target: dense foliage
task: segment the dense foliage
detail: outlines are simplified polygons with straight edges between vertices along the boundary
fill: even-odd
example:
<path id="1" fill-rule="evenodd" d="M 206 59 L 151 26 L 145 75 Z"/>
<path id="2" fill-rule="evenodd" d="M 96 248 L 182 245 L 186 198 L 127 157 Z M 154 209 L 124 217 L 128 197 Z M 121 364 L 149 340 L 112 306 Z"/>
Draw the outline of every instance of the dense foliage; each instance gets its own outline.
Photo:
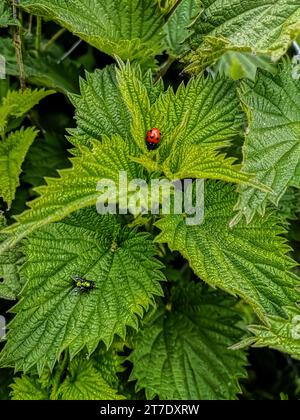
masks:
<path id="1" fill-rule="evenodd" d="M 296 0 L 122 0 L 0 0 L 0 316 L 0 337 L 4 335 L 3 320 L 7 320 L 7 333 L 0 344 L 0 399 L 104 400 L 129 399 L 300 399 L 300 281 L 298 263 L 300 259 L 300 57 L 295 56 L 300 36 L 300 3 Z M 160 205 L 157 214 L 100 214 L 96 210 L 99 179 L 109 179 L 118 185 L 125 170 L 129 181 L 188 180 L 204 179 L 204 221 L 190 226 L 185 213 L 164 214 Z M 163 136 L 156 150 L 147 150 L 146 134 L 152 127 L 158 127 Z M 121 206 L 121 196 L 116 196 L 115 207 Z"/>

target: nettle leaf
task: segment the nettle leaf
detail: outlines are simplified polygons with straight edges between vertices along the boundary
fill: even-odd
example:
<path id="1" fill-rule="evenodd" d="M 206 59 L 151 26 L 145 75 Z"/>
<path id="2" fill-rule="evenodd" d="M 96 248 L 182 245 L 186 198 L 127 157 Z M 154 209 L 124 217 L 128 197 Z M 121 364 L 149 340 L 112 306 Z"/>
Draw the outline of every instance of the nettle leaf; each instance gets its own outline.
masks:
<path id="1" fill-rule="evenodd" d="M 182 0 L 174 10 L 165 24 L 163 29 L 165 36 L 165 43 L 166 43 L 168 52 L 173 55 L 178 56 L 188 49 L 188 44 L 187 42 L 194 33 L 193 27 L 196 23 L 199 17 L 202 12 L 202 0 Z"/>
<path id="2" fill-rule="evenodd" d="M 17 369 L 27 370 L 36 364 L 40 373 L 47 364 L 51 369 L 63 350 L 69 347 L 71 358 L 86 346 L 89 353 L 93 352 L 101 340 L 109 347 L 115 335 L 125 338 L 126 326 L 137 328 L 138 320 L 154 301 L 154 296 L 163 294 L 159 282 L 165 279 L 160 270 L 163 266 L 155 258 L 155 247 L 147 234 L 121 227 L 114 216 L 99 216 L 95 210 L 86 209 L 60 223 L 52 224 L 36 233 L 27 240 L 25 249 L 27 260 L 23 273 L 28 280 L 22 299 L 15 309 L 16 315 L 10 326 L 7 344 L 2 354 L 1 364 L 6 365 L 15 365 Z M 95 282 L 95 289 L 85 293 L 76 293 L 72 280 L 72 274 L 80 275 Z"/>
<path id="3" fill-rule="evenodd" d="M 245 377 L 246 355 L 240 351 L 236 352 L 227 348 L 241 338 L 241 332 L 236 326 L 239 317 L 232 308 L 234 300 L 217 293 L 206 291 L 200 284 L 186 283 L 176 286 L 169 303 L 150 317 L 141 330 L 134 342 L 134 350 L 130 357 L 133 364 L 131 379 L 137 379 L 137 390 L 145 388 L 148 400 L 157 396 L 161 399 L 199 400 L 234 399 L 239 391 L 238 379 Z"/>
<path id="4" fill-rule="evenodd" d="M 50 90 L 46 91 L 43 89 L 37 90 L 39 89 L 31 90 L 29 88 L 23 91 L 9 91 L 6 96 L 2 101 L 0 108 L 0 134 L 4 133 L 9 117 L 14 117 L 18 118 L 22 117 L 36 105 L 44 98 L 56 92 Z"/>
<path id="5" fill-rule="evenodd" d="M 36 129 L 32 127 L 25 129 L 23 128 L 10 134 L 0 142 L 0 194 L 7 203 L 9 207 L 14 199 L 16 190 L 19 185 L 19 177 L 22 171 L 22 164 L 29 149 L 36 137 L 38 133 Z"/>
<path id="6" fill-rule="evenodd" d="M 224 53 L 216 65 L 215 70 L 218 73 L 224 76 L 227 76 L 235 80 L 245 79 L 244 78 L 254 81 L 259 68 L 268 71 L 273 75 L 275 75 L 277 71 L 277 67 L 275 65 L 268 56 L 257 56 L 252 53 L 229 51 Z"/>
<path id="7" fill-rule="evenodd" d="M 217 287 L 233 295 L 238 295 L 251 305 L 256 312 L 263 320 L 267 314 L 283 314 L 283 307 L 293 303 L 299 299 L 299 294 L 296 289 L 299 284 L 299 278 L 289 271 L 296 264 L 285 255 L 289 249 L 284 238 L 279 235 L 285 230 L 278 225 L 278 221 L 274 216 L 268 215 L 263 218 L 257 217 L 248 225 L 243 220 L 232 229 L 229 224 L 237 195 L 232 186 L 221 183 L 206 182 L 205 195 L 205 205 L 204 222 L 200 225 L 188 226 L 183 215 L 172 215 L 164 217 L 155 224 L 162 231 L 157 238 L 158 243 L 167 243 L 172 251 L 178 250 L 188 261 L 191 267 L 198 276 L 212 286 Z"/>
<path id="8" fill-rule="evenodd" d="M 105 0 L 74 0 L 70 1 L 62 0 L 22 0 L 21 5 L 30 13 L 37 14 L 55 21 L 93 46 L 111 56 L 118 56 L 125 60 L 135 60 L 148 67 L 155 64 L 154 57 L 162 51 L 162 43 L 161 27 L 163 23 L 163 16 L 158 7 L 152 0 L 113 0 L 109 2 Z"/>
<path id="9" fill-rule="evenodd" d="M 43 389 L 40 384 L 37 377 L 31 377 L 27 375 L 23 375 L 19 378 L 15 378 L 14 383 L 10 386 L 12 390 L 11 395 L 11 400 L 48 400 L 49 398 L 47 390 Z"/>
<path id="10" fill-rule="evenodd" d="M 101 70 L 97 70 L 93 73 L 86 73 L 86 80 L 80 79 L 80 85 L 81 95 L 70 95 L 71 100 L 76 109 L 76 119 L 77 125 L 76 129 L 68 130 L 72 135 L 70 141 L 74 144 L 81 144 L 89 146 L 92 139 L 96 139 L 101 140 L 102 136 L 110 137 L 114 135 L 118 135 L 127 140 L 130 148 L 134 153 L 135 149 L 130 129 L 131 123 L 131 115 L 127 106 L 122 97 L 116 76 L 115 66 L 108 66 Z M 150 103 L 153 104 L 157 99 L 164 88 L 161 80 L 153 84 L 152 73 L 148 72 L 141 76 L 143 85 L 147 91 Z"/>
<path id="11" fill-rule="evenodd" d="M 300 190 L 292 187 L 289 187 L 281 199 L 278 207 L 276 210 L 278 216 L 282 219 L 283 223 L 286 223 L 287 221 L 296 220 L 298 219 L 298 217 L 300 206 Z"/>
<path id="12" fill-rule="evenodd" d="M 79 89 L 78 81 L 79 73 L 79 67 L 77 63 L 67 58 L 62 62 L 58 62 L 59 58 L 52 54 L 43 52 L 39 52 L 39 54 L 34 50 L 32 45 L 25 40 L 25 46 L 23 54 L 24 68 L 26 79 L 31 84 L 54 89 L 63 93 L 77 93 Z M 19 76 L 19 71 L 16 58 L 15 49 L 11 38 L 2 37 L 0 40 L 0 50 L 6 61 L 6 71 L 7 75 L 15 76 Z M 61 56 L 64 55 L 62 51 Z"/>
<path id="13" fill-rule="evenodd" d="M 5 250 L 38 228 L 52 222 L 61 220 L 69 214 L 82 208 L 91 206 L 96 204 L 99 194 L 97 187 L 98 182 L 102 179 L 108 179 L 114 181 L 116 185 L 119 185 L 119 171 L 127 171 L 128 180 L 140 178 L 141 172 L 137 165 L 129 160 L 129 151 L 128 144 L 121 138 L 117 136 L 110 139 L 104 137 L 102 143 L 95 140 L 92 143 L 92 149 L 82 146 L 78 146 L 79 156 L 71 159 L 73 164 L 72 168 L 65 169 L 58 171 L 61 178 L 46 178 L 47 185 L 41 186 L 35 189 L 41 196 L 28 203 L 29 209 L 20 215 L 15 217 L 17 222 L 4 230 L 8 233 L 13 233 L 0 247 L 0 255 Z"/>
<path id="14" fill-rule="evenodd" d="M 187 86 L 181 84 L 176 93 L 170 88 L 166 91 L 162 91 L 155 103 L 151 102 L 148 92 L 149 88 L 144 85 L 141 71 L 136 67 L 120 63 L 120 68 L 117 72 L 117 76 L 121 93 L 130 112 L 132 120 L 132 135 L 138 147 L 146 153 L 145 137 L 148 130 L 156 125 L 162 133 L 162 142 L 159 150 L 161 155 L 168 155 L 175 139 L 186 146 L 193 144 L 202 144 L 217 148 L 227 146 L 232 138 L 240 128 L 243 117 L 238 98 L 235 91 L 233 82 L 221 79 L 215 80 L 208 78 L 199 77 L 191 79 Z"/>
<path id="15" fill-rule="evenodd" d="M 3 299 L 12 300 L 16 299 L 23 285 L 24 281 L 19 272 L 20 267 L 24 261 L 22 250 L 22 247 L 19 245 L 0 255 L 0 298 Z M 4 216 L 0 212 L 0 229 L 2 229 L 6 224 Z M 0 243 L 5 240 L 5 236 L 0 234 Z"/>
<path id="16" fill-rule="evenodd" d="M 294 358 L 300 360 L 300 307 L 292 307 L 284 308 L 288 316 L 285 318 L 277 316 L 269 316 L 267 319 L 267 325 L 252 325 L 247 328 L 253 333 L 254 337 L 250 337 L 244 340 L 235 347 L 240 347 L 247 346 L 250 344 L 254 347 L 269 347 L 278 351 L 289 354 Z"/>
<path id="17" fill-rule="evenodd" d="M 185 179 L 189 178 L 208 179 L 221 179 L 228 182 L 239 183 L 244 183 L 248 185 L 252 185 L 256 188 L 258 187 L 263 189 L 264 187 L 257 182 L 252 181 L 250 173 L 240 173 L 241 165 L 234 165 L 236 158 L 227 158 L 225 154 L 219 154 L 215 151 L 209 150 L 204 151 L 201 146 L 189 146 L 187 152 L 178 155 L 173 152 L 170 157 L 162 166 L 164 173 L 171 179 Z"/>
<path id="18" fill-rule="evenodd" d="M 65 60 L 62 62 L 58 62 L 55 58 L 50 55 L 44 54 L 35 57 L 28 54 L 25 59 L 25 71 L 28 81 L 32 84 L 39 86 L 44 86 L 50 88 L 52 88 L 65 94 L 72 93 L 77 93 L 79 90 L 78 81 L 79 73 L 79 69 L 75 62 L 70 60 Z M 13 75 L 14 71 L 11 72 Z"/>
<path id="19" fill-rule="evenodd" d="M 8 7 L 6 0 L 2 0 L 0 4 L 0 28 L 3 27 L 7 27 L 11 25 L 17 25 L 17 23 L 13 18 L 11 13 Z"/>
<path id="20" fill-rule="evenodd" d="M 172 89 L 162 92 L 153 104 L 150 100 L 147 87 L 143 83 L 142 74 L 138 68 L 120 63 L 121 68 L 117 72 L 117 77 L 122 96 L 129 109 L 132 119 L 131 133 L 136 144 L 143 153 L 132 159 L 149 169 L 160 170 L 168 177 L 174 179 L 182 174 L 184 178 L 197 176 L 224 180 L 232 182 L 243 182 L 251 184 L 252 174 L 240 173 L 240 166 L 234 166 L 234 159 L 226 159 L 224 155 L 218 155 L 216 150 L 227 145 L 237 132 L 242 120 L 242 116 L 234 86 L 230 81 L 206 79 L 199 77 L 191 80 L 187 86 L 181 85 L 175 95 Z M 162 142 L 156 153 L 148 153 L 145 141 L 145 134 L 152 127 L 159 127 L 162 133 Z M 194 160 L 196 155 L 197 161 L 193 163 L 194 170 L 190 166 L 190 161 Z"/>
<path id="21" fill-rule="evenodd" d="M 94 366 L 101 374 L 104 380 L 113 388 L 117 389 L 120 384 L 120 379 L 118 376 L 118 374 L 125 371 L 127 369 L 122 365 L 125 361 L 127 356 L 120 356 L 118 353 L 118 346 L 120 351 L 124 351 L 124 347 L 123 343 L 115 345 L 114 342 L 112 346 L 108 351 L 100 346 L 93 355 Z"/>
<path id="22" fill-rule="evenodd" d="M 299 111 L 300 107 L 300 80 L 292 79 L 292 69 L 290 64 L 287 60 L 280 68 L 278 74 L 274 77 L 266 73 L 260 73 L 254 85 L 244 85 L 241 97 L 247 113 L 249 126 L 246 142 L 243 148 L 244 161 L 243 170 L 255 173 L 257 180 L 272 188 L 273 193 L 268 193 L 242 186 L 236 209 L 245 215 L 246 219 L 250 221 L 256 212 L 263 215 L 268 201 L 273 202 L 276 206 L 289 185 L 300 187 L 300 177 L 298 168 L 300 164 L 300 138 L 299 133 L 300 115 Z"/>
<path id="23" fill-rule="evenodd" d="M 186 70 L 194 72 L 201 72 L 216 61 L 226 51 L 253 52 L 259 55 L 269 55 L 274 62 L 285 54 L 291 42 L 300 31 L 300 6 L 297 1 L 279 0 L 274 3 L 263 0 L 254 0 L 246 2 L 242 0 L 202 0 L 204 12 L 200 17 L 197 26 L 198 37 L 195 42 L 196 50 L 187 55 L 186 60 L 189 64 Z"/>
<path id="24" fill-rule="evenodd" d="M 140 67 L 131 67 L 128 61 L 126 65 L 119 61 L 120 69 L 117 70 L 117 78 L 120 91 L 125 104 L 127 107 L 131 116 L 131 123 L 132 121 L 131 132 L 133 137 L 138 147 L 146 152 L 147 148 L 145 143 L 145 139 L 147 131 L 152 128 L 151 113 L 151 104 L 147 88 L 143 82 L 142 73 Z"/>
<path id="25" fill-rule="evenodd" d="M 71 100 L 76 109 L 76 116 L 77 128 L 69 131 L 74 135 L 70 140 L 74 144 L 82 144 L 90 146 L 92 139 L 96 139 L 101 140 L 103 135 L 110 137 L 114 135 L 118 135 L 126 139 L 130 139 L 130 115 L 123 100 L 116 80 L 115 67 L 111 66 L 107 66 L 102 70 L 96 70 L 93 74 L 86 73 L 86 80 L 80 79 L 80 87 L 81 95 L 70 95 Z"/>
<path id="26" fill-rule="evenodd" d="M 78 357 L 71 361 L 68 370 L 68 374 L 62 385 L 60 386 L 59 391 L 60 399 L 65 400 L 121 400 L 125 398 L 117 393 L 117 391 L 110 387 L 110 386 L 101 375 L 99 371 L 95 367 L 92 360 L 86 360 Z"/>

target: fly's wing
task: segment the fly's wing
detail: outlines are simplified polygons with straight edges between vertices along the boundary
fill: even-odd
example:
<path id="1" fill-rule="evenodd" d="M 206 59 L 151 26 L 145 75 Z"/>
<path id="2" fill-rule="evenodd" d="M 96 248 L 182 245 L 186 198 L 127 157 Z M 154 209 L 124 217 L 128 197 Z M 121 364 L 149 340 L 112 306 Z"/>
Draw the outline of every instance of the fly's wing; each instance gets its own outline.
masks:
<path id="1" fill-rule="evenodd" d="M 74 281 L 76 282 L 80 281 L 81 282 L 85 281 L 85 279 L 78 275 L 74 274 L 71 275 L 71 276 Z"/>

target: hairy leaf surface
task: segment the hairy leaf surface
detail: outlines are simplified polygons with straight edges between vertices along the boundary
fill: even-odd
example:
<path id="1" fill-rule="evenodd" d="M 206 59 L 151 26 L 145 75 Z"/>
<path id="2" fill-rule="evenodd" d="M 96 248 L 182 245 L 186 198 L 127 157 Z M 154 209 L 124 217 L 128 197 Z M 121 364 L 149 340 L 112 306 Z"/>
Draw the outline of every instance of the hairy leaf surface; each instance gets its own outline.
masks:
<path id="1" fill-rule="evenodd" d="M 41 387 L 40 383 L 36 377 L 31 377 L 27 375 L 23 375 L 19 378 L 15 378 L 14 383 L 10 386 L 12 390 L 11 394 L 12 400 L 35 400 L 33 401 L 42 400 L 48 400 L 49 398 L 47 391 Z"/>
<path id="2" fill-rule="evenodd" d="M 269 316 L 267 320 L 267 325 L 252 325 L 247 328 L 253 333 L 254 337 L 250 337 L 241 342 L 241 343 L 235 347 L 242 347 L 250 344 L 254 347 L 269 347 L 290 355 L 294 358 L 300 360 L 300 308 L 295 306 L 286 308 L 285 309 L 288 316 L 286 318 L 277 316 Z"/>
<path id="3" fill-rule="evenodd" d="M 24 261 L 21 245 L 17 245 L 17 246 L 11 249 L 0 256 L 0 298 L 3 299 L 11 300 L 15 300 L 20 291 L 24 282 L 20 275 L 19 270 L 21 265 Z M 2 229 L 6 224 L 4 216 L 0 212 L 0 229 Z M 0 235 L 0 243 L 5 239 L 5 235 Z"/>
<path id="4" fill-rule="evenodd" d="M 137 389 L 145 388 L 147 397 L 151 399 L 158 395 L 160 399 L 203 400 L 235 399 L 239 390 L 238 379 L 245 376 L 246 356 L 241 352 L 235 352 L 227 348 L 241 337 L 241 331 L 235 326 L 239 318 L 232 308 L 233 300 L 215 292 L 204 292 L 200 284 L 195 285 L 187 282 L 180 286 L 176 285 L 176 290 L 167 306 L 156 312 L 146 323 L 134 342 L 134 350 L 130 358 L 133 363 L 133 370 L 131 379 L 137 379 Z"/>
<path id="5" fill-rule="evenodd" d="M 243 170 L 255 173 L 258 181 L 272 188 L 273 193 L 268 193 L 241 186 L 241 192 L 236 209 L 246 216 L 247 221 L 251 220 L 255 213 L 264 214 L 268 200 L 277 205 L 289 185 L 300 187 L 300 177 L 299 173 L 300 159 L 300 80 L 293 79 L 290 61 L 285 61 L 275 78 L 267 73 L 260 73 L 254 85 L 245 85 L 241 97 L 246 109 L 249 124 L 248 133 L 243 150 L 244 157 Z"/>
<path id="6" fill-rule="evenodd" d="M 162 51 L 162 42 L 161 27 L 163 23 L 162 15 L 158 7 L 154 4 L 152 0 L 112 0 L 108 2 L 104 0 L 22 0 L 21 4 L 25 9 L 31 13 L 37 14 L 53 20 L 65 27 L 73 33 L 100 50 L 112 56 L 118 56 L 124 59 L 136 60 L 145 65 L 154 66 L 154 56 Z"/>
<path id="7" fill-rule="evenodd" d="M 189 46 L 187 41 L 191 38 L 194 33 L 194 27 L 199 17 L 202 12 L 202 0 L 181 0 L 171 14 L 164 27 L 165 41 L 167 48 L 168 52 L 172 55 L 178 56 L 188 49 Z"/>
<path id="8" fill-rule="evenodd" d="M 231 294 L 240 296 L 251 305 L 261 318 L 265 318 L 266 314 L 283 314 L 283 306 L 293 303 L 299 299 L 299 294 L 296 289 L 299 284 L 299 278 L 288 270 L 296 264 L 284 254 L 290 249 L 279 235 L 284 231 L 273 216 L 268 215 L 264 218 L 256 217 L 248 226 L 245 221 L 231 229 L 229 225 L 235 200 L 237 195 L 231 186 L 220 183 L 207 182 L 205 193 L 205 217 L 203 225 L 188 226 L 184 217 L 180 215 L 173 215 L 167 216 L 158 221 L 157 226 L 163 231 L 156 240 L 160 243 L 168 243 L 171 250 L 178 251 L 188 260 L 191 267 L 198 276 L 212 286 L 220 288 Z"/>
<path id="9" fill-rule="evenodd" d="M 269 55 L 273 60 L 277 60 L 285 54 L 291 42 L 300 31 L 300 6 L 297 1 L 283 0 L 253 0 L 249 1 L 239 0 L 203 0 L 204 12 L 200 17 L 197 27 L 198 37 L 195 42 L 196 50 L 191 52 L 187 57 L 189 71 L 200 72 L 213 63 L 226 51 L 254 52 L 255 54 Z"/>
<path id="10" fill-rule="evenodd" d="M 92 360 L 85 360 L 77 357 L 70 362 L 70 366 L 68 368 L 68 374 L 62 385 L 60 387 L 59 392 L 62 400 L 118 400 L 125 398 L 117 394 L 116 390 L 112 389 L 109 385 L 103 378 L 100 373 L 93 364 Z"/>
<path id="11" fill-rule="evenodd" d="M 16 25 L 17 23 L 13 18 L 8 6 L 8 3 L 5 1 L 7 0 L 1 0 L 0 7 L 0 28 L 2 27 L 6 27 L 10 25 Z"/>
<path id="12" fill-rule="evenodd" d="M 0 253 L 33 231 L 46 224 L 63 219 L 71 213 L 82 208 L 95 205 L 100 194 L 97 190 L 97 184 L 102 179 L 109 179 L 113 181 L 118 185 L 119 181 L 119 171 L 126 171 L 129 180 L 139 178 L 140 174 L 140 170 L 135 163 L 131 162 L 128 158 L 129 153 L 128 146 L 122 138 L 116 136 L 112 139 L 104 138 L 102 143 L 94 141 L 91 149 L 82 146 L 77 149 L 81 152 L 79 156 L 71 159 L 73 164 L 72 168 L 65 169 L 58 171 L 61 177 L 59 178 L 47 178 L 47 185 L 41 186 L 35 189 L 41 196 L 29 203 L 30 209 L 26 211 L 16 218 L 18 222 L 7 228 L 6 232 L 14 233 L 14 235 L 8 238 L 0 247 Z"/>
<path id="13" fill-rule="evenodd" d="M 54 91 L 46 91 L 43 89 L 37 90 L 39 89 L 32 90 L 28 88 L 22 92 L 23 91 L 9 91 L 2 101 L 0 108 L 0 134 L 4 133 L 9 117 L 14 117 L 18 118 L 23 116 L 32 108 L 36 105 L 44 98 L 54 93 Z"/>
<path id="14" fill-rule="evenodd" d="M 19 179 L 22 169 L 22 165 L 26 155 L 30 147 L 37 136 L 37 132 L 35 128 L 29 127 L 31 128 L 23 129 L 14 132 L 9 135 L 0 142 L 0 194 L 7 203 L 9 207 L 14 199 L 16 190 L 19 185 Z"/>
<path id="15" fill-rule="evenodd" d="M 27 261 L 23 273 L 28 280 L 22 299 L 15 309 L 17 314 L 10 326 L 7 344 L 2 355 L 2 364 L 9 365 L 14 364 L 17 369 L 27 370 L 36 364 L 40 373 L 46 364 L 52 367 L 63 350 L 68 347 L 72 357 L 86 346 L 90 354 L 93 352 L 101 340 L 110 347 L 115 334 L 124 338 L 126 326 L 137 327 L 138 317 L 142 316 L 145 309 L 154 303 L 154 296 L 162 294 L 159 282 L 165 278 L 160 271 L 161 263 L 154 259 L 155 249 L 148 235 L 121 227 L 114 216 L 99 216 L 95 210 L 85 209 L 62 222 L 50 225 L 36 233 L 27 240 L 26 251 Z M 71 279 L 73 273 L 95 282 L 95 288 L 85 293 L 77 293 Z"/>

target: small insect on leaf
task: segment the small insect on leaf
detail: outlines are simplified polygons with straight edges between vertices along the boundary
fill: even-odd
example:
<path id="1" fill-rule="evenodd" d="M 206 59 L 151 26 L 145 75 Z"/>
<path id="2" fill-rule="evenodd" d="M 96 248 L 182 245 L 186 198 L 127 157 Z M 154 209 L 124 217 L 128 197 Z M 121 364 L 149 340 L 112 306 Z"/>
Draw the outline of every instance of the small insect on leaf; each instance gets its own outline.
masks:
<path id="1" fill-rule="evenodd" d="M 93 281 L 88 280 L 82 277 L 73 274 L 72 277 L 72 283 L 74 287 L 74 291 L 78 293 L 84 293 L 89 291 L 95 288 L 95 282 Z"/>

